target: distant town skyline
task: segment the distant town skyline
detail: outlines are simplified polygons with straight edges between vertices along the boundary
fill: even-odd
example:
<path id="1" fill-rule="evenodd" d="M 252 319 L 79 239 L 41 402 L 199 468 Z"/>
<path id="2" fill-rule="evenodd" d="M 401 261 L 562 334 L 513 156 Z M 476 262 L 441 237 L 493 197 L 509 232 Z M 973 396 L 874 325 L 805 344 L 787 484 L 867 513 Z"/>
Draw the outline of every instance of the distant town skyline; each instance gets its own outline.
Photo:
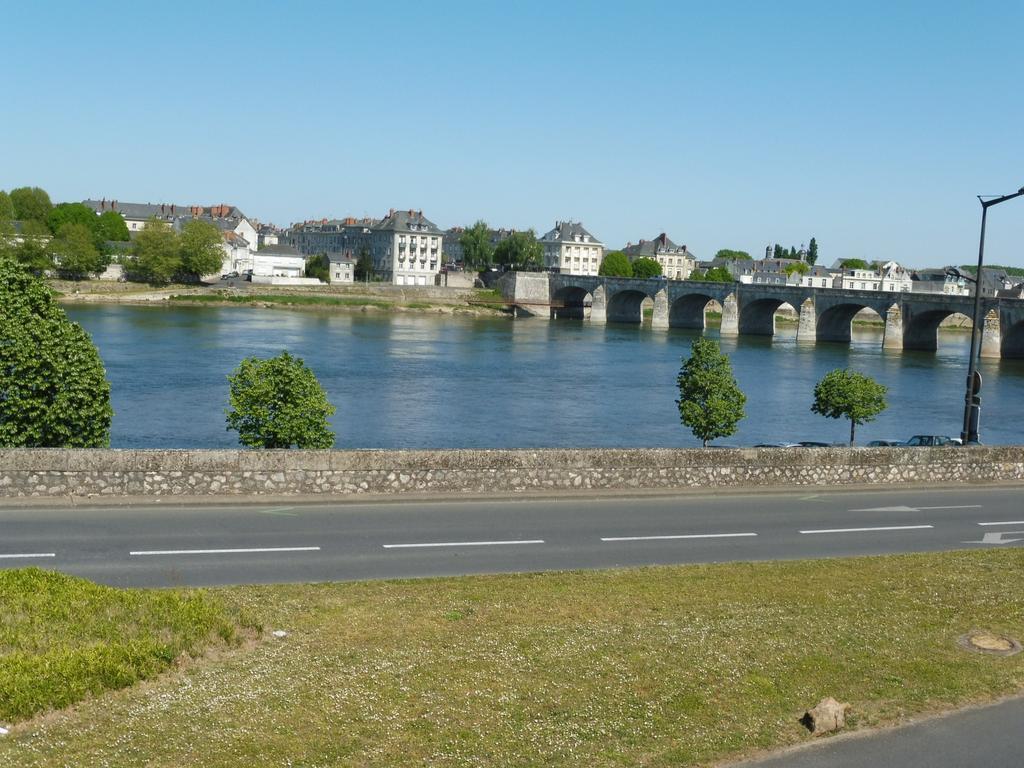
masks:
<path id="1" fill-rule="evenodd" d="M 25 4 L 4 11 L 9 37 L 0 83 L 10 109 L 0 125 L 0 189 L 38 184 L 59 202 L 102 198 L 141 202 L 237 206 L 250 216 L 282 226 L 307 219 L 382 216 L 391 208 L 419 210 L 444 229 L 483 219 L 494 227 L 533 228 L 540 236 L 558 220 L 579 221 L 611 249 L 664 233 L 703 259 L 722 248 L 746 250 L 758 259 L 770 243 L 799 247 L 816 237 L 824 263 L 847 257 L 893 260 L 915 267 L 976 261 L 980 208 L 974 195 L 1008 193 L 1024 185 L 1024 107 L 1015 58 L 1024 24 L 1024 4 L 994 1 L 982 13 L 970 6 L 869 2 L 841 8 L 806 2 L 759 4 L 636 3 L 617 6 L 528 2 L 493 9 L 459 1 L 423 6 L 398 0 L 381 13 L 368 6 L 253 2 L 244 13 L 184 1 L 173 8 L 125 6 L 122 13 L 68 2 Z M 986 252 L 989 264 L 1024 265 L 1024 202 L 1014 201 L 991 211 Z"/>

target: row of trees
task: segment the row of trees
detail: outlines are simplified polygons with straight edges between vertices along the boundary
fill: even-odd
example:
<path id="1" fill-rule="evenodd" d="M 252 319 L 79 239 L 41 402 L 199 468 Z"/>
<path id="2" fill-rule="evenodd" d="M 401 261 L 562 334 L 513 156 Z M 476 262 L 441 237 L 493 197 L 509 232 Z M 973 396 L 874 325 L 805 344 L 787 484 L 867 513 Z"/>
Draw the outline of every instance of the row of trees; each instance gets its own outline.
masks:
<path id="1" fill-rule="evenodd" d="M 779 259 L 799 259 L 801 252 L 791 245 L 788 250 L 776 242 L 772 248 L 772 258 Z M 815 265 L 819 256 L 818 245 L 815 237 L 811 237 L 806 251 L 804 254 L 804 260 L 810 265 Z"/>
<path id="2" fill-rule="evenodd" d="M 482 270 L 495 265 L 509 265 L 526 270 L 543 268 L 543 250 L 533 229 L 512 232 L 496 244 L 492 243 L 490 227 L 483 220 L 479 220 L 471 226 L 465 229 L 458 239 L 462 249 L 464 265 L 469 269 Z"/>
<path id="3" fill-rule="evenodd" d="M 605 255 L 600 265 L 598 274 L 603 276 L 648 279 L 656 277 L 662 274 L 662 267 L 656 260 L 646 257 L 641 257 L 631 262 L 623 251 L 611 251 Z"/>
<path id="4" fill-rule="evenodd" d="M 135 279 L 155 284 L 164 284 L 173 280 L 184 282 L 195 282 L 201 277 L 219 272 L 223 262 L 222 236 L 217 227 L 210 222 L 194 220 L 185 223 L 180 233 L 171 228 L 168 224 L 157 219 L 150 219 L 144 228 L 137 233 L 130 252 L 124 264 L 126 271 Z"/>
<path id="5" fill-rule="evenodd" d="M 677 404 L 681 420 L 706 447 L 710 440 L 735 434 L 739 423 L 744 418 L 746 398 L 733 375 L 728 357 L 720 351 L 717 342 L 699 337 L 692 344 L 690 357 L 684 359 L 677 380 L 680 396 Z M 854 445 L 856 425 L 872 422 L 887 406 L 885 398 L 887 387 L 860 373 L 846 369 L 836 369 L 825 375 L 816 385 L 811 411 L 829 418 L 846 418 L 850 420 L 850 445 Z"/>

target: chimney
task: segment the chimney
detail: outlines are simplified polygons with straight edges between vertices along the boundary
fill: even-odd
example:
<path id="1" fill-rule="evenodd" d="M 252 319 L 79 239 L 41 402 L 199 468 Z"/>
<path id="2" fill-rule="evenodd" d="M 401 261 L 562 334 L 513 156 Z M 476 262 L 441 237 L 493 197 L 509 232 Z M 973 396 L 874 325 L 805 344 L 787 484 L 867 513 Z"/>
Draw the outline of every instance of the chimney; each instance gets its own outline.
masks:
<path id="1" fill-rule="evenodd" d="M 106 201 L 104 197 L 101 202 L 101 210 L 105 211 L 106 207 Z"/>
<path id="2" fill-rule="evenodd" d="M 175 213 L 175 205 L 173 204 L 171 204 L 171 215 L 173 216 Z"/>
<path id="3" fill-rule="evenodd" d="M 390 217 L 394 215 L 395 213 L 395 209 L 390 207 L 388 216 Z"/>
<path id="4" fill-rule="evenodd" d="M 161 204 L 161 214 L 163 215 L 165 211 L 165 205 L 163 204 Z"/>
<path id="5" fill-rule="evenodd" d="M 112 200 L 111 203 L 111 210 L 113 210 L 116 208 L 117 202 L 116 200 Z"/>

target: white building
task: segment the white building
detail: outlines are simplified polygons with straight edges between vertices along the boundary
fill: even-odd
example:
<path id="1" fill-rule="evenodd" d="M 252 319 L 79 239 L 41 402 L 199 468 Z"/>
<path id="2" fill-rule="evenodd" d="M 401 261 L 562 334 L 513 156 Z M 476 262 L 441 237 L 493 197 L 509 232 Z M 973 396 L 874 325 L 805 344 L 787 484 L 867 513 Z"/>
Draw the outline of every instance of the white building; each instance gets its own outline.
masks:
<path id="1" fill-rule="evenodd" d="M 662 268 L 662 274 L 669 279 L 683 280 L 687 279 L 696 266 L 696 257 L 688 250 L 686 245 L 678 246 L 662 232 L 658 237 L 652 240 L 641 240 L 636 244 L 629 244 L 622 250 L 631 263 L 640 258 L 649 258 L 655 260 Z"/>
<path id="2" fill-rule="evenodd" d="M 399 211 L 391 209 L 388 216 L 371 229 L 370 239 L 371 243 L 370 252 L 373 259 L 375 272 L 386 280 L 396 285 L 419 286 L 433 286 L 440 271 L 443 241 L 443 233 L 435 224 L 424 217 L 422 211 L 407 210 Z"/>
<path id="3" fill-rule="evenodd" d="M 330 254 L 329 259 L 329 274 L 331 283 L 353 283 L 355 280 L 355 271 L 356 261 L 350 257 L 342 254 Z"/>
<path id="4" fill-rule="evenodd" d="M 555 226 L 539 240 L 543 250 L 544 263 L 547 269 L 575 275 L 597 275 L 604 253 L 604 244 L 588 232 L 579 222 L 565 221 L 556 221 Z"/>
<path id="5" fill-rule="evenodd" d="M 252 254 L 252 276 L 257 277 L 275 277 L 298 278 L 304 277 L 305 271 L 305 257 L 294 248 L 287 246 L 277 245 L 267 247 Z"/>
<path id="6" fill-rule="evenodd" d="M 888 261 L 877 270 L 873 269 L 843 269 L 834 279 L 833 287 L 851 290 L 867 290 L 887 292 L 909 292 L 914 288 L 910 273 L 894 261 Z"/>

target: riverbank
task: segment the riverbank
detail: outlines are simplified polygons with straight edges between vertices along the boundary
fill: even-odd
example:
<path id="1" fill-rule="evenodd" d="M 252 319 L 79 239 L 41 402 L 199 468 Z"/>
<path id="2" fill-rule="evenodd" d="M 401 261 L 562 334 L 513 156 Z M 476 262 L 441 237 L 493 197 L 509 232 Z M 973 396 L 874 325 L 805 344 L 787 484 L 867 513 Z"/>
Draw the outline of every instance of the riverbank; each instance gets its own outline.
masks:
<path id="1" fill-rule="evenodd" d="M 264 285 L 255 286 L 241 281 L 233 286 L 220 284 L 212 286 L 178 285 L 157 288 L 131 283 L 112 283 L 105 281 L 51 281 L 51 285 L 58 293 L 60 302 L 66 304 L 109 304 L 150 305 L 165 303 L 177 306 L 245 306 L 262 308 L 340 312 L 402 312 L 490 317 L 511 317 L 511 312 L 498 291 L 493 290 L 437 287 L 406 287 L 383 284 L 352 284 L 302 288 Z"/>
<path id="2" fill-rule="evenodd" d="M 702 765 L 813 739 L 799 721 L 805 710 L 827 695 L 849 704 L 848 728 L 865 729 L 1012 694 L 1024 688 L 1024 654 L 1001 656 L 966 652 L 957 641 L 974 629 L 1021 637 L 1024 593 L 1010 588 L 1024 567 L 1024 549 L 990 550 L 938 554 L 351 583 L 218 588 L 200 593 L 233 615 L 249 615 L 267 630 L 258 641 L 190 661 L 143 685 L 87 698 L 74 707 L 18 723 L 0 743 L 0 764 L 43 767 L 69 764 L 234 767 L 240 763 L 397 766 L 544 765 L 555 766 Z"/>

